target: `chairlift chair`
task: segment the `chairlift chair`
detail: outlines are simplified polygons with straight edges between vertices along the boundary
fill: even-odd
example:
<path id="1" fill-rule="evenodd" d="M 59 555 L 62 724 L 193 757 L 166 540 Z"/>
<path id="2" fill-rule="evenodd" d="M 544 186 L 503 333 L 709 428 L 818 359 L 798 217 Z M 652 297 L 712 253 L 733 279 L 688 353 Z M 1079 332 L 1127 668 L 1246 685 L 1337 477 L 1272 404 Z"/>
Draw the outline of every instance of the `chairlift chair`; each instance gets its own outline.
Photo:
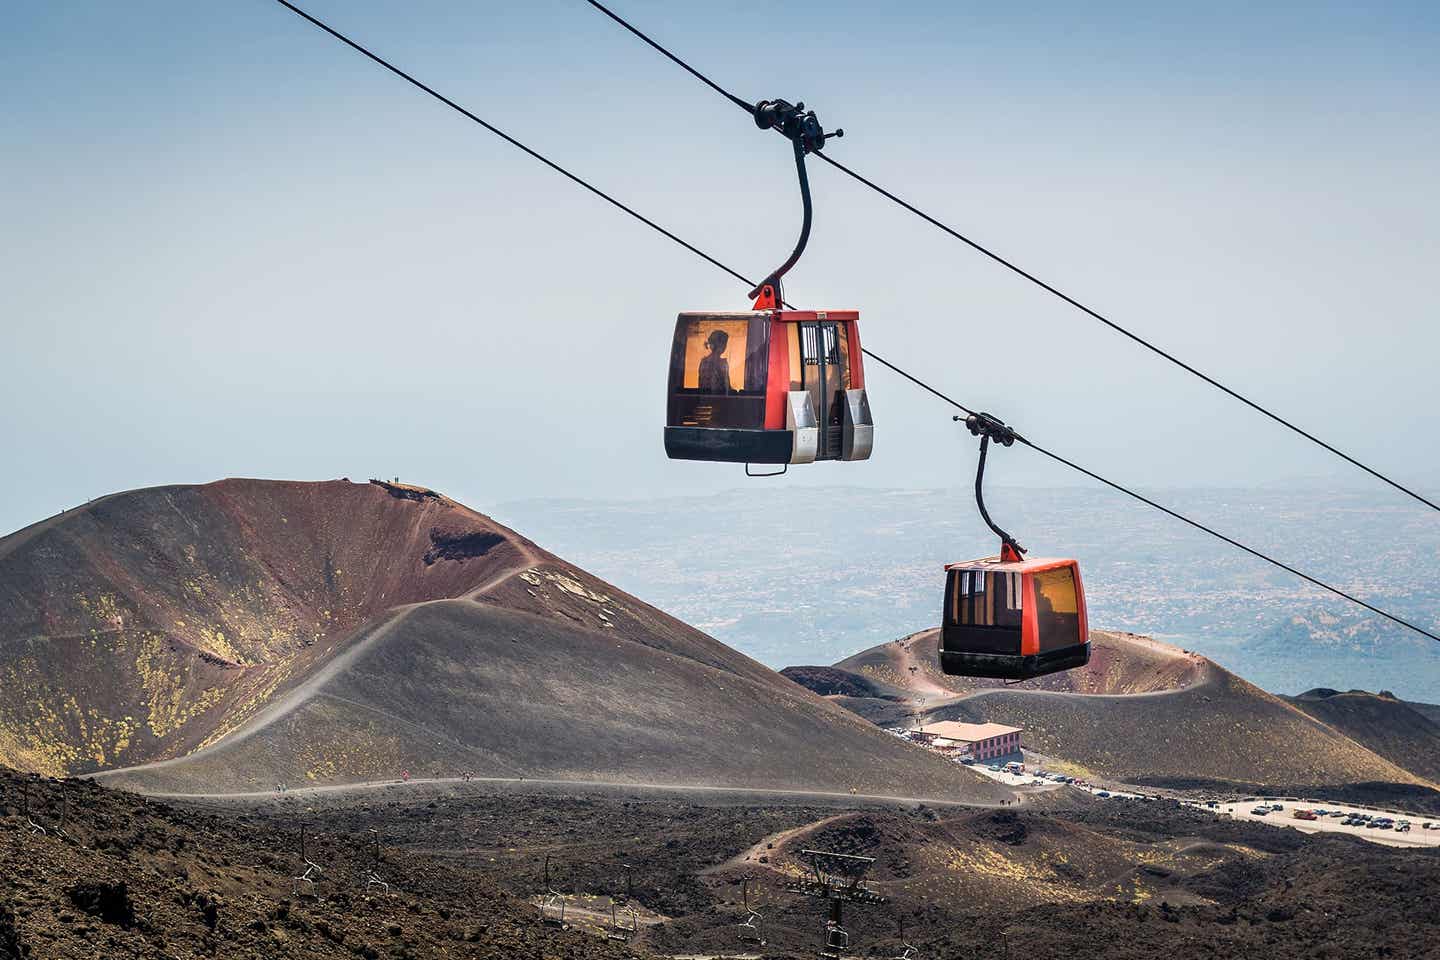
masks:
<path id="1" fill-rule="evenodd" d="M 32 835 L 47 836 L 47 830 L 35 820 L 31 811 L 30 798 L 30 785 L 27 781 L 22 788 L 22 811 L 25 818 L 27 827 Z"/>
<path id="2" fill-rule="evenodd" d="M 307 859 L 304 863 L 305 868 L 302 874 L 292 877 L 292 895 L 300 895 L 302 891 L 310 895 L 315 896 L 315 877 L 323 876 L 323 869 L 317 864 Z M 309 885 L 302 888 L 302 884 Z"/>
<path id="3" fill-rule="evenodd" d="M 315 877 L 324 877 L 324 871 L 322 867 L 308 857 L 307 837 L 305 825 L 303 822 L 300 826 L 300 850 L 303 868 L 303 873 L 292 877 L 292 895 L 298 895 L 303 891 L 311 896 L 315 895 L 316 882 Z"/>
<path id="4" fill-rule="evenodd" d="M 563 929 L 566 928 L 565 912 L 566 902 L 562 895 L 554 891 L 550 891 L 540 895 L 539 902 L 540 919 L 544 925 Z"/>
<path id="5" fill-rule="evenodd" d="M 567 925 L 565 920 L 566 906 L 565 898 L 552 886 L 550 868 L 550 858 L 548 854 L 544 857 L 544 881 L 545 891 L 537 897 L 540 921 L 543 925 L 566 930 Z"/>
<path id="6" fill-rule="evenodd" d="M 371 848 L 373 852 L 373 862 L 366 872 L 365 892 L 368 895 L 372 888 L 378 886 L 383 888 L 384 894 L 389 895 L 391 891 L 389 883 L 382 878 L 378 872 L 380 861 L 380 844 L 378 830 L 372 828 L 370 832 L 373 844 Z"/>
<path id="7" fill-rule="evenodd" d="M 742 905 L 746 914 L 745 919 L 738 924 L 738 936 L 741 941 L 763 947 L 767 944 L 762 931 L 763 915 L 750 904 L 748 893 L 753 877 L 748 874 L 742 878 Z"/>
<path id="8" fill-rule="evenodd" d="M 906 940 L 903 918 L 898 919 L 899 938 L 902 945 L 902 949 L 900 953 L 890 960 L 916 960 L 916 948 Z"/>
<path id="9" fill-rule="evenodd" d="M 849 949 L 850 939 L 848 932 L 837 921 L 828 920 L 824 927 L 824 947 L 820 956 L 834 960 L 838 960 L 845 951 Z"/>
<path id="10" fill-rule="evenodd" d="M 606 931 L 607 939 L 618 942 L 627 943 L 634 938 L 639 928 L 639 920 L 638 913 L 631 904 L 633 889 L 631 872 L 632 868 L 629 864 L 624 864 L 626 879 L 626 892 L 622 895 L 618 894 L 612 895 L 610 906 L 610 921 Z"/>
<path id="11" fill-rule="evenodd" d="M 609 940 L 626 943 L 633 939 L 639 928 L 639 921 L 638 912 L 626 902 L 618 903 L 612 899 L 611 906 L 611 917 L 606 936 Z"/>

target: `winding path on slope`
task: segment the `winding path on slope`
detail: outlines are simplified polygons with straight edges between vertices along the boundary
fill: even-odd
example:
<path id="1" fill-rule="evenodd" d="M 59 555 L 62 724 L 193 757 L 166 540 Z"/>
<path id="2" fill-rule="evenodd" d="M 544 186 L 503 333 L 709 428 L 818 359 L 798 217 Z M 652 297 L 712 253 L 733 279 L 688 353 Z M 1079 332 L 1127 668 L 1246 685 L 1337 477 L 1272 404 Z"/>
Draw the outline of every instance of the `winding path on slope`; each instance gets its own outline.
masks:
<path id="1" fill-rule="evenodd" d="M 759 865 L 759 858 L 770 854 L 784 852 L 780 849 L 787 843 L 808 835 L 830 824 L 850 816 L 849 812 L 838 814 L 805 824 L 774 833 L 763 838 L 741 853 L 719 864 L 701 871 L 702 875 L 711 874 L 728 869 L 751 865 Z"/>
<path id="2" fill-rule="evenodd" d="M 351 794 L 433 786 L 463 785 L 468 783 L 515 786 L 523 788 L 559 788 L 609 790 L 620 792 L 663 792 L 711 796 L 722 795 L 751 798 L 775 798 L 824 801 L 840 800 L 871 805 L 924 805 L 976 809 L 1008 809 L 1004 805 L 939 798 L 854 793 L 838 791 L 816 791 L 774 788 L 733 787 L 669 783 L 557 779 L 518 777 L 447 777 L 443 778 L 418 778 L 405 781 L 386 780 L 304 787 L 278 793 L 272 790 L 225 793 L 179 793 L 130 790 L 156 799 L 183 801 L 258 801 Z"/>

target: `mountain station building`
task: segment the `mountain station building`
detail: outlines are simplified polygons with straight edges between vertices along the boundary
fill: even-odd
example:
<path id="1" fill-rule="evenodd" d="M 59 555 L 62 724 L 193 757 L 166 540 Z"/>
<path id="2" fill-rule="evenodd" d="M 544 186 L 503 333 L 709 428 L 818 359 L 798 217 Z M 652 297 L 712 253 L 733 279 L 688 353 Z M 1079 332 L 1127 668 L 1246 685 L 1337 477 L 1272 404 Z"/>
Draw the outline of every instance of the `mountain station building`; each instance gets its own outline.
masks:
<path id="1" fill-rule="evenodd" d="M 976 761 L 988 761 L 1002 758 L 1018 758 L 1021 754 L 1022 729 L 995 723 L 969 723 L 954 721 L 942 721 L 926 725 L 912 732 L 912 738 L 940 750 L 973 757 Z"/>

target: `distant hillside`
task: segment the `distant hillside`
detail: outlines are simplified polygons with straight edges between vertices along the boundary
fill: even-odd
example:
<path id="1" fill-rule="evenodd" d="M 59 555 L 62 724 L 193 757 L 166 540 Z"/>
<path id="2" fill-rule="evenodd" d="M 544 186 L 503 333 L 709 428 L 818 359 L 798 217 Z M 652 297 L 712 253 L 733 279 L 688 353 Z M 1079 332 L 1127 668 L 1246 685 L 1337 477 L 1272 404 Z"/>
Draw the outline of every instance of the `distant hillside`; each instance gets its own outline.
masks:
<path id="1" fill-rule="evenodd" d="M 907 699 L 907 691 L 900 687 L 854 672 L 833 667 L 801 666 L 784 668 L 780 672 L 782 676 L 823 696 L 841 696 L 857 698 L 871 698 L 896 701 Z"/>
<path id="2" fill-rule="evenodd" d="M 837 696 L 836 701 L 878 723 L 899 724 L 919 705 L 928 720 L 953 719 L 998 722 L 1023 727 L 1026 747 L 1079 765 L 1098 775 L 1128 782 L 1201 782 L 1298 786 L 1388 783 L 1413 787 L 1424 779 L 1337 730 L 1199 656 L 1144 637 L 1092 631 L 1093 659 L 1087 667 L 1008 687 L 995 681 L 945 677 L 938 672 L 938 631 L 931 630 L 862 652 L 835 666 L 859 677 L 909 689 L 908 702 Z"/>
<path id="3" fill-rule="evenodd" d="M 1420 713 L 1430 719 L 1433 723 L 1440 724 L 1440 704 L 1423 703 L 1412 701 L 1405 701 L 1410 708 Z"/>
<path id="4" fill-rule="evenodd" d="M 0 671 L 0 760 L 39 771 L 96 771 L 111 785 L 177 793 L 268 790 L 278 783 L 338 783 L 466 774 L 756 787 L 982 800 L 1006 797 L 1005 790 L 887 735 L 701 633 L 553 556 L 514 532 L 431 491 L 406 485 L 230 480 L 204 486 L 155 488 L 110 497 L 0 540 Z"/>
<path id="5" fill-rule="evenodd" d="M 1415 698 L 1440 687 L 1440 644 L 1364 612 L 1303 606 L 1259 632 L 1237 648 L 1226 652 L 1226 661 L 1265 684 L 1267 688 L 1288 695 L 1307 688 L 1336 686 L 1342 677 L 1347 688 L 1398 689 Z M 1417 574 L 1410 583 L 1411 589 L 1395 600 L 1394 612 L 1432 630 L 1440 625 L 1432 619 L 1440 608 L 1440 589 L 1435 578 Z"/>
<path id="6" fill-rule="evenodd" d="M 1345 692 L 1321 689 L 1309 691 L 1297 697 L 1286 698 L 1289 703 L 1373 751 L 1423 778 L 1440 783 L 1440 725 L 1424 712 L 1391 696 L 1373 694 L 1357 690 Z"/>

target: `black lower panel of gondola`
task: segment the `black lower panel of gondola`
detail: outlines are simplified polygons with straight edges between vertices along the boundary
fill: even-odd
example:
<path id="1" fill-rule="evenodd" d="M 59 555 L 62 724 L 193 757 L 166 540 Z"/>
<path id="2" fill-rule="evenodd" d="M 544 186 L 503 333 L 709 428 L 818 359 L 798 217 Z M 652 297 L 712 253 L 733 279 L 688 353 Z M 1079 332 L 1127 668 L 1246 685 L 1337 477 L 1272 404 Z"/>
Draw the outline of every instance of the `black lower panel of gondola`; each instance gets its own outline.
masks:
<path id="1" fill-rule="evenodd" d="M 1087 643 L 1060 648 L 1030 656 L 941 650 L 940 655 L 942 671 L 949 675 L 1021 680 L 1029 679 L 1086 665 L 1090 660 L 1091 644 Z"/>
<path id="2" fill-rule="evenodd" d="M 667 456 L 672 459 L 761 464 L 785 464 L 790 462 L 792 455 L 792 434 L 789 430 L 736 429 L 666 426 L 664 439 Z"/>

